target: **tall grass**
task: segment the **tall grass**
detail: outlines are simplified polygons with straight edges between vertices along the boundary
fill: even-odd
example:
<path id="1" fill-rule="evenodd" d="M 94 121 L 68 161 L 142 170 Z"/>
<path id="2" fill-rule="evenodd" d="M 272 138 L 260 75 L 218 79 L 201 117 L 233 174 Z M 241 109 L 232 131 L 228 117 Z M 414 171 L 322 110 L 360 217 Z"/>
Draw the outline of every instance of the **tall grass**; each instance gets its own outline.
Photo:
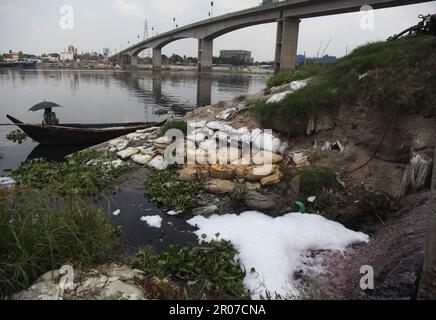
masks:
<path id="1" fill-rule="evenodd" d="M 85 266 L 92 266 L 108 262 L 115 258 L 121 247 L 117 230 L 99 207 L 91 205 L 80 199 L 67 200 L 45 194 L 28 192 L 17 194 L 11 199 L 0 199 L 0 298 L 4 298 L 20 290 L 28 288 L 38 277 L 47 272 L 68 263 L 74 267 Z"/>
<path id="2" fill-rule="evenodd" d="M 436 61 L 434 53 L 436 49 L 436 39 L 432 37 L 420 37 L 390 42 L 380 42 L 368 44 L 358 48 L 349 55 L 330 65 L 306 73 L 304 69 L 291 74 L 281 74 L 270 79 L 269 87 L 283 81 L 287 83 L 304 77 L 316 75 L 315 79 L 304 88 L 287 96 L 282 102 L 269 104 L 265 102 L 258 102 L 253 109 L 255 115 L 265 127 L 276 130 L 289 135 L 299 135 L 304 133 L 308 123 L 308 119 L 319 111 L 335 111 L 340 106 L 352 107 L 357 104 L 364 103 L 390 118 L 396 115 L 414 112 L 423 112 L 435 114 L 434 101 L 436 97 Z"/>

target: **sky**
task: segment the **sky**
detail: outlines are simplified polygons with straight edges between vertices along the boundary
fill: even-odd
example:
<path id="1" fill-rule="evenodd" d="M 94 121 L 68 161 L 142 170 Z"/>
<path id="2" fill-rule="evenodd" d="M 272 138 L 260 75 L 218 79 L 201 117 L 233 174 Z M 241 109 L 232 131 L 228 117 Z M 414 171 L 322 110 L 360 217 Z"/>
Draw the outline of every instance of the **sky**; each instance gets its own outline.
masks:
<path id="1" fill-rule="evenodd" d="M 102 52 L 104 48 L 109 47 L 112 53 L 128 46 L 128 42 L 138 42 L 138 35 L 142 40 L 144 33 L 144 22 L 147 18 L 150 35 L 152 26 L 155 32 L 162 33 L 173 29 L 173 17 L 177 18 L 176 23 L 181 26 L 207 19 L 210 8 L 210 1 L 205 0 L 24 0 L 0 0 L 0 52 L 17 51 L 36 54 L 62 52 L 72 43 L 80 52 L 93 51 Z M 383 40 L 417 23 L 419 14 L 436 13 L 436 0 L 426 3 L 386 9 L 376 10 L 373 15 L 360 12 L 307 19 L 303 19 L 300 26 L 298 53 L 314 56 L 323 53 L 340 57 L 359 45 L 374 41 Z M 276 40 L 276 23 L 272 23 L 246 28 L 226 34 L 214 40 L 214 55 L 219 55 L 219 50 L 230 49 L 242 49 L 251 51 L 255 60 L 260 61 L 273 60 Z M 261 0 L 214 0 L 213 16 L 215 16 L 260 5 Z M 197 56 L 198 41 L 194 39 L 184 39 L 172 43 L 163 48 L 163 54 L 170 55 L 174 53 L 181 55 Z"/>

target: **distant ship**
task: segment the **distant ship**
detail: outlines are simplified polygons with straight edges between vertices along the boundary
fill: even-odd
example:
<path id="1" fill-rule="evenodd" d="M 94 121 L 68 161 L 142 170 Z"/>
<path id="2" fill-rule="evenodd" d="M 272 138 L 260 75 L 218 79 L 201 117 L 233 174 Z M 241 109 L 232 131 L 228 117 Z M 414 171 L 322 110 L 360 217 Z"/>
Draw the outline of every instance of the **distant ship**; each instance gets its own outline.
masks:
<path id="1" fill-rule="evenodd" d="M 10 68 L 23 69 L 27 69 L 36 68 L 36 65 L 37 61 L 29 60 L 17 60 L 15 61 L 8 61 L 0 62 L 0 68 Z"/>

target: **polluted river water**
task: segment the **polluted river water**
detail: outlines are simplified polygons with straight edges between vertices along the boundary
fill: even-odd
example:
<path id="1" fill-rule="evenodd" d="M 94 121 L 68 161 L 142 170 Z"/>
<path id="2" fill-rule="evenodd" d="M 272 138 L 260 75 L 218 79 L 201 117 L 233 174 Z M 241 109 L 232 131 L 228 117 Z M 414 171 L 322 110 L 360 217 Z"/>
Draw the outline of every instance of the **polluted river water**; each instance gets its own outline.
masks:
<path id="1" fill-rule="evenodd" d="M 1 70 L 0 75 L 0 92 L 2 99 L 0 130 L 0 170 L 2 177 L 25 160 L 43 157 L 51 160 L 60 161 L 66 155 L 86 147 L 47 147 L 39 145 L 29 139 L 20 144 L 14 144 L 6 139 L 6 135 L 17 127 L 7 125 L 6 115 L 10 114 L 24 122 L 37 123 L 42 122 L 42 112 L 27 112 L 31 106 L 45 99 L 59 104 L 64 107 L 54 110 L 61 122 L 92 123 L 146 121 L 160 121 L 171 115 L 181 115 L 197 107 L 257 92 L 264 88 L 269 75 L 215 74 L 211 76 L 199 76 L 195 73 L 183 72 L 169 72 L 155 73 L 144 71 L 133 72 L 109 71 Z M 195 228 L 186 223 L 190 216 L 171 216 L 148 202 L 145 194 L 144 175 L 134 185 L 130 183 L 117 186 L 117 192 L 109 197 L 96 200 L 119 228 L 128 251 L 134 254 L 136 248 L 145 245 L 152 245 L 155 250 L 162 251 L 170 245 L 195 243 L 199 240 L 194 233 Z M 162 218 L 161 228 L 154 228 L 141 221 L 141 217 L 158 215 Z M 154 113 L 163 108 L 168 110 L 168 115 L 159 116 Z"/>

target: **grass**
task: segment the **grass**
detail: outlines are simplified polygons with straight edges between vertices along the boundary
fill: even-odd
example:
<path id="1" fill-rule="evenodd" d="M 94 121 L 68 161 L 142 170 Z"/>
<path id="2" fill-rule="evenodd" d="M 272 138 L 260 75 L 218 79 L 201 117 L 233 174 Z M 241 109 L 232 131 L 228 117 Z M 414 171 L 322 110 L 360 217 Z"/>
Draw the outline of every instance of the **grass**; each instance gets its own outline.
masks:
<path id="1" fill-rule="evenodd" d="M 335 63 L 323 67 L 317 66 L 308 66 L 291 74 L 279 74 L 270 79 L 268 86 L 275 86 L 295 80 L 315 76 L 314 80 L 304 88 L 287 96 L 282 102 L 269 104 L 264 102 L 259 102 L 254 106 L 253 113 L 263 126 L 291 136 L 305 134 L 309 118 L 321 112 L 338 112 L 340 105 L 350 108 L 355 105 L 364 104 L 376 109 L 383 118 L 388 120 L 397 115 L 416 112 L 434 114 L 434 100 L 436 96 L 436 60 L 432 54 L 436 49 L 436 39 L 432 37 L 419 37 L 389 42 L 381 42 L 371 43 L 356 49 L 349 55 L 340 59 Z"/>
<path id="2" fill-rule="evenodd" d="M 229 242 L 223 241 L 213 241 L 209 243 L 204 242 L 199 245 L 185 246 L 172 246 L 165 251 L 160 253 L 154 253 L 151 247 L 147 247 L 140 250 L 134 262 L 134 267 L 141 270 L 146 277 L 157 277 L 161 279 L 165 278 L 174 282 L 181 282 L 184 286 L 189 287 L 191 298 L 200 297 L 205 293 L 209 298 L 222 299 L 244 299 L 248 298 L 248 292 L 244 289 L 243 282 L 244 274 L 241 270 L 239 263 L 234 259 L 237 253 Z"/>
<path id="3" fill-rule="evenodd" d="M 188 128 L 188 124 L 186 121 L 182 120 L 170 120 L 172 121 L 168 121 L 161 127 L 160 131 L 160 135 L 162 136 L 165 135 L 166 132 L 171 129 L 177 129 L 183 132 L 183 133 L 186 137 Z"/>
<path id="4" fill-rule="evenodd" d="M 329 168 L 317 167 L 312 167 L 299 170 L 296 174 L 300 176 L 300 181 L 301 185 L 299 191 L 308 196 L 312 196 L 317 195 L 326 190 L 336 189 L 338 185 L 335 172 Z"/>
<path id="5" fill-rule="evenodd" d="M 38 193 L 15 193 L 12 201 L 0 200 L 0 299 L 21 290 L 28 288 L 38 277 L 47 272 L 58 268 L 65 264 L 69 264 L 75 267 L 89 267 L 110 261 L 119 253 L 120 243 L 117 230 L 103 213 L 100 208 L 79 199 L 63 199 L 53 195 Z"/>
<path id="6" fill-rule="evenodd" d="M 154 113 L 154 114 L 159 116 L 162 115 L 166 115 L 170 112 L 168 111 L 170 110 L 162 108 L 157 110 Z"/>
<path id="7" fill-rule="evenodd" d="M 198 194 L 200 190 L 200 184 L 196 182 L 186 182 L 178 181 L 170 171 L 166 170 L 165 171 L 151 170 L 146 179 L 146 185 L 149 199 L 153 204 L 164 206 L 166 209 L 178 211 L 185 211 L 194 208 L 199 205 L 200 201 Z"/>
<path id="8" fill-rule="evenodd" d="M 23 163 L 20 167 L 13 171 L 11 175 L 15 180 L 20 182 L 25 188 L 50 190 L 64 196 L 92 196 L 101 193 L 108 193 L 112 191 L 111 186 L 119 175 L 131 169 L 130 165 L 126 164 L 116 168 L 104 164 L 105 161 L 111 161 L 117 158 L 114 154 L 96 150 L 87 150 L 72 155 L 67 158 L 65 162 L 54 162 L 38 159 Z M 101 159 L 101 163 L 91 164 L 87 163 L 96 159 Z"/>

